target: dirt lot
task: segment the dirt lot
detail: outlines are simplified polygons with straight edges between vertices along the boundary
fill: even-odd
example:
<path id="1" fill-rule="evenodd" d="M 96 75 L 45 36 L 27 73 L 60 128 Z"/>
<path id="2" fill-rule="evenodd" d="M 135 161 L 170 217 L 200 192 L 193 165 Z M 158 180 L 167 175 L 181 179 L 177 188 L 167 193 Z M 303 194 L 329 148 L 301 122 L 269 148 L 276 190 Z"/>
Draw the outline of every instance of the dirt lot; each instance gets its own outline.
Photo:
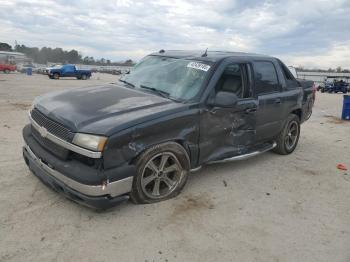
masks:
<path id="1" fill-rule="evenodd" d="M 193 261 L 340 261 L 350 261 L 350 175 L 336 169 L 337 163 L 343 163 L 350 167 L 350 123 L 339 120 L 342 99 L 341 95 L 319 93 L 312 118 L 302 126 L 302 133 L 298 148 L 292 155 L 284 156 L 269 153 L 241 162 L 211 165 L 192 175 L 182 194 L 175 199 L 152 205 L 137 205 L 125 203 L 105 212 L 97 212 L 74 203 L 52 191 L 31 175 L 22 158 L 21 147 L 23 143 L 20 130 L 28 122 L 26 114 L 34 97 L 50 91 L 100 84 L 114 81 L 117 76 L 97 74 L 90 80 L 51 80 L 41 75 L 26 76 L 18 74 L 0 75 L 0 261 Z"/>

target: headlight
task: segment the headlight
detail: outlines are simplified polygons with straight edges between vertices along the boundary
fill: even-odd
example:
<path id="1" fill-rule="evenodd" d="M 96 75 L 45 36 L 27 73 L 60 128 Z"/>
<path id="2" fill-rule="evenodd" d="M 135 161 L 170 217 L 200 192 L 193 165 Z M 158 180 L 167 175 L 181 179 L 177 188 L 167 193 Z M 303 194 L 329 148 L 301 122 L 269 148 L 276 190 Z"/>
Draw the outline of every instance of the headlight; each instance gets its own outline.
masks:
<path id="1" fill-rule="evenodd" d="M 79 146 L 95 151 L 99 151 L 99 152 L 103 151 L 105 145 L 107 140 L 107 137 L 93 135 L 78 133 L 74 135 L 73 142 L 73 143 Z"/>

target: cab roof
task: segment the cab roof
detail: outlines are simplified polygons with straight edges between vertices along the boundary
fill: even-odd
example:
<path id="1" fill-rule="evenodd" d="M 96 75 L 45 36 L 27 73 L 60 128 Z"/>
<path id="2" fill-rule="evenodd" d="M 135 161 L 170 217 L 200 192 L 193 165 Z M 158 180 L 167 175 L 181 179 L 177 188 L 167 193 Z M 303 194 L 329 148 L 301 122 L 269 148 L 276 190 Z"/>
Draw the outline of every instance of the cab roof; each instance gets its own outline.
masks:
<path id="1" fill-rule="evenodd" d="M 196 50 L 197 51 L 179 50 L 160 50 L 159 52 L 155 52 L 149 55 L 158 56 L 160 56 L 178 58 L 192 59 L 197 60 L 204 61 L 217 62 L 223 59 L 231 57 L 241 58 L 256 59 L 260 59 L 262 58 L 270 60 L 270 59 L 274 59 L 273 57 L 259 54 L 251 53 L 240 52 L 218 51 L 207 51 L 207 52 L 204 50 L 200 51 Z M 204 55 L 206 52 L 206 56 Z"/>

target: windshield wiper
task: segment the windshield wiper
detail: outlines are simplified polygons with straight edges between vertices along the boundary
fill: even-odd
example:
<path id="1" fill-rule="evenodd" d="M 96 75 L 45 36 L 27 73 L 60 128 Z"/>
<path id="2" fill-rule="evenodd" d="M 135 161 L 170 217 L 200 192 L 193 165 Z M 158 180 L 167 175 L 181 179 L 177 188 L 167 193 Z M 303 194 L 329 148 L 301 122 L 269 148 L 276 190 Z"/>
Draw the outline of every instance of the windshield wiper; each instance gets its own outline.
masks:
<path id="1" fill-rule="evenodd" d="M 131 83 L 121 79 L 119 79 L 119 81 L 124 83 L 134 88 L 135 88 L 135 85 Z"/>
<path id="2" fill-rule="evenodd" d="M 155 88 L 146 86 L 144 85 L 140 85 L 140 87 L 145 89 L 153 91 L 155 93 L 156 93 L 161 96 L 167 98 L 174 100 L 175 99 L 170 98 L 170 93 L 169 93 L 165 91 L 160 90 Z"/>

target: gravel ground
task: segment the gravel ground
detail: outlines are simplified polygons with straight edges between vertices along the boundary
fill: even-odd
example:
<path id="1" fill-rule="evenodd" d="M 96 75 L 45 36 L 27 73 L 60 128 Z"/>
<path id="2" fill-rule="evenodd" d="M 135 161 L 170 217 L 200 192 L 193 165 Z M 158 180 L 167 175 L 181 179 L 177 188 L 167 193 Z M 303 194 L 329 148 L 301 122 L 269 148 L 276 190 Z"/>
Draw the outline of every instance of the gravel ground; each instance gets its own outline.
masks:
<path id="1" fill-rule="evenodd" d="M 0 142 L 1 146 L 0 161 L 0 261 L 264 261 L 268 262 L 275 261 L 350 261 L 350 176 L 335 167 L 340 162 L 350 167 L 350 123 L 339 120 L 343 95 L 327 94 L 318 94 L 312 118 L 302 126 L 300 142 L 295 152 L 288 156 L 280 156 L 269 152 L 243 162 L 210 165 L 192 174 L 183 192 L 175 199 L 151 205 L 137 205 L 127 202 L 102 213 L 86 208 L 68 200 L 49 189 L 30 173 L 22 158 L 21 147 L 23 143 L 20 131 L 28 121 L 26 115 L 32 101 L 35 96 L 51 91 L 100 84 L 114 81 L 117 76 L 98 74 L 86 81 L 72 79 L 50 80 L 43 75 L 0 74 Z"/>

